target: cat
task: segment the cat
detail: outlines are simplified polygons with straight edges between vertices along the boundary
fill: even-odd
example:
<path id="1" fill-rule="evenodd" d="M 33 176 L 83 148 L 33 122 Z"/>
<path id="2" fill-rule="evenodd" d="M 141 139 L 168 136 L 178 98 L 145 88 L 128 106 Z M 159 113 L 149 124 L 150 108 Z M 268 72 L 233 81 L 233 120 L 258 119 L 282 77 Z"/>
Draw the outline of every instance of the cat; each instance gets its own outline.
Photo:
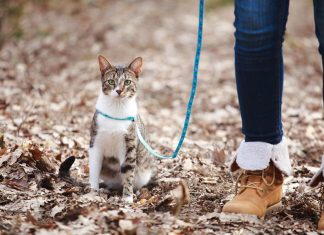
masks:
<path id="1" fill-rule="evenodd" d="M 136 124 L 140 127 L 142 135 L 146 138 L 144 126 L 138 113 L 136 97 L 139 79 L 143 62 L 141 57 L 137 57 L 127 66 L 112 66 L 104 56 L 99 55 L 98 59 L 101 76 L 101 87 L 98 99 L 96 105 L 96 111 L 93 117 L 90 134 L 89 161 L 89 182 L 92 189 L 98 190 L 100 178 L 111 189 L 122 189 L 122 199 L 126 202 L 133 203 L 133 190 L 137 190 L 148 184 L 155 174 L 155 162 L 153 157 L 145 150 L 143 145 L 140 143 L 136 134 Z M 105 117 L 98 112 L 98 110 L 103 113 L 115 118 L 123 118 L 131 116 L 136 117 L 136 121 L 114 120 Z"/>

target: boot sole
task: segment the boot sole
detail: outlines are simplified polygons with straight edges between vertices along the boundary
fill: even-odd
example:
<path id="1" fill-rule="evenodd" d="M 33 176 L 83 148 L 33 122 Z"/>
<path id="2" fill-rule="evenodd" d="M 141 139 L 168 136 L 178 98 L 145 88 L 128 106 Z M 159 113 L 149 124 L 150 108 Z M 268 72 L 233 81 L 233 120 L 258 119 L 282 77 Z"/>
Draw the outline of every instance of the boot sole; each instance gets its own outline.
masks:
<path id="1" fill-rule="evenodd" d="M 266 216 L 268 216 L 278 212 L 282 210 L 283 207 L 281 201 L 277 203 L 267 208 L 267 209 L 264 216 L 261 217 L 261 218 L 256 215 L 248 214 L 228 213 L 221 212 L 220 217 L 219 216 L 220 221 L 225 223 L 232 222 L 241 222 L 258 223 L 262 222 Z"/>
<path id="2" fill-rule="evenodd" d="M 261 222 L 259 218 L 255 215 L 247 214 L 229 213 L 227 213 L 221 212 L 219 219 L 220 219 L 220 222 L 224 223 L 241 222 L 246 222 L 253 223 L 257 224 Z"/>

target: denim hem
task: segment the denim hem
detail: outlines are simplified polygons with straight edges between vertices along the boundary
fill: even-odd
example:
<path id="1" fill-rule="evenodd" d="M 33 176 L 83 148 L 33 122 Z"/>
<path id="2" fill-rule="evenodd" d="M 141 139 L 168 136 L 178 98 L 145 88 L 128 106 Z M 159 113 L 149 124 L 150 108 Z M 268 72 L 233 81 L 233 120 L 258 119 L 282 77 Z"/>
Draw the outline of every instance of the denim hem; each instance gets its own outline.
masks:
<path id="1" fill-rule="evenodd" d="M 281 132 L 280 134 L 280 132 L 273 135 L 257 136 L 245 136 L 245 141 L 248 142 L 263 142 L 268 143 L 274 145 L 275 145 L 281 142 L 283 137 L 283 133 Z"/>

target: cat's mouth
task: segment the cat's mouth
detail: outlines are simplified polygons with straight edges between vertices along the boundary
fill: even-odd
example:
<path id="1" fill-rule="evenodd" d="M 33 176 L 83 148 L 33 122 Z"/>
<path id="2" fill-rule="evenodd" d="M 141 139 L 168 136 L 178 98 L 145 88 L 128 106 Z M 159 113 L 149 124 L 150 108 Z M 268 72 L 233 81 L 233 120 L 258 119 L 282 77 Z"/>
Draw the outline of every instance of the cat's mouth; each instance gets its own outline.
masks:
<path id="1" fill-rule="evenodd" d="M 119 94 L 121 95 L 115 94 L 111 94 L 111 96 L 115 99 L 120 100 L 124 100 L 122 99 L 128 98 L 123 94 Z"/>

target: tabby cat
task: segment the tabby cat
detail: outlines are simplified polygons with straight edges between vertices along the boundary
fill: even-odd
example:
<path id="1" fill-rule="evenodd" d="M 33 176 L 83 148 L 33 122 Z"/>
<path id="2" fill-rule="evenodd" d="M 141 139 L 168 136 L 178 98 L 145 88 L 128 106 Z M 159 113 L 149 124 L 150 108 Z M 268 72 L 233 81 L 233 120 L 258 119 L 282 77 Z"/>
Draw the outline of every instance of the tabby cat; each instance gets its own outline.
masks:
<path id="1" fill-rule="evenodd" d="M 143 124 L 138 114 L 137 108 L 136 95 L 140 72 L 141 74 L 142 61 L 141 57 L 136 58 L 127 66 L 112 66 L 104 56 L 99 55 L 98 58 L 101 75 L 101 80 L 102 84 L 97 102 L 90 133 L 89 161 L 90 175 L 89 179 L 91 188 L 99 190 L 99 180 L 102 179 L 109 189 L 123 189 L 123 201 L 133 203 L 133 190 L 139 189 L 149 183 L 155 172 L 154 158 L 148 154 L 140 143 L 136 134 L 136 124 L 140 127 L 142 135 L 146 136 Z M 123 118 L 131 116 L 136 117 L 136 121 L 115 120 L 104 117 L 98 110 L 103 113 L 115 118 Z"/>

